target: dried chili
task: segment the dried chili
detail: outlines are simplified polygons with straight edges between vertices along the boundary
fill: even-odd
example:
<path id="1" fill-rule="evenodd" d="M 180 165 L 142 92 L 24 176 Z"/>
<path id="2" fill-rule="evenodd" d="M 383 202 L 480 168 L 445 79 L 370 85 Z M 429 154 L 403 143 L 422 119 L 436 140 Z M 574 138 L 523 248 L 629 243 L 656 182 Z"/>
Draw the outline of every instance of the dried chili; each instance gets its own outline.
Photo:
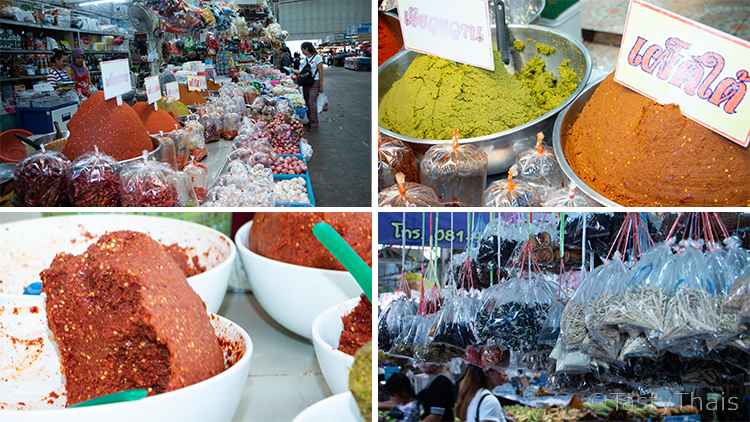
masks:
<path id="1" fill-rule="evenodd" d="M 362 346 L 371 340 L 372 336 L 372 329 L 371 325 L 372 319 L 372 313 L 371 304 L 365 295 L 361 295 L 360 300 L 356 307 L 348 314 L 342 317 L 343 327 L 344 327 L 339 340 L 339 350 L 345 353 L 353 356 Z"/>
<path id="2" fill-rule="evenodd" d="M 403 40 L 398 22 L 395 19 L 385 16 L 380 15 L 378 19 L 378 60 L 380 65 L 399 51 L 403 46 Z"/>
<path id="3" fill-rule="evenodd" d="M 155 110 L 153 106 L 143 102 L 137 102 L 133 107 L 134 111 L 136 112 L 143 123 L 147 131 L 151 134 L 157 134 L 161 132 L 167 133 L 179 128 L 178 122 L 166 111 L 161 109 Z"/>

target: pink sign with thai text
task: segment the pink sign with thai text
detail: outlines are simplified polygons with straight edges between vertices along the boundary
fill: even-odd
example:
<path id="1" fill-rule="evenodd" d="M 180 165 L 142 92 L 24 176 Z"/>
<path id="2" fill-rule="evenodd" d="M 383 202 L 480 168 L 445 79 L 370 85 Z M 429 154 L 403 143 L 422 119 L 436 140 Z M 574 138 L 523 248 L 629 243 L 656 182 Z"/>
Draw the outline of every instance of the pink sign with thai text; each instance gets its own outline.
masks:
<path id="1" fill-rule="evenodd" d="M 493 45 L 490 22 L 489 5 L 488 0 L 464 0 L 458 3 L 454 0 L 398 0 L 398 9 L 404 43 L 406 49 L 494 71 Z"/>
<path id="2" fill-rule="evenodd" d="M 744 147 L 750 145 L 750 100 L 746 94 L 750 83 L 750 42 L 735 37 L 668 11 L 641 0 L 630 0 L 629 8 L 615 73 L 616 81 L 662 104 L 678 104 L 684 115 Z"/>

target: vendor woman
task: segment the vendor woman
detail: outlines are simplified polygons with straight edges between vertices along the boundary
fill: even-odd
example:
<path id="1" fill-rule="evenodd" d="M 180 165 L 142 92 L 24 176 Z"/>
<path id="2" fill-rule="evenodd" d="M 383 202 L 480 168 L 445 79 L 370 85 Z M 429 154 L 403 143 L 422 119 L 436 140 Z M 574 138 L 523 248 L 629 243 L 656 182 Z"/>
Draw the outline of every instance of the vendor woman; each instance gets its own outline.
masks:
<path id="1" fill-rule="evenodd" d="M 484 370 L 480 367 L 473 364 L 469 364 L 460 380 L 455 410 L 456 417 L 461 421 L 472 422 L 506 422 L 503 410 L 498 400 L 489 389 L 491 388 L 491 382 Z"/>
<path id="2" fill-rule="evenodd" d="M 85 97 L 91 96 L 91 83 L 89 71 L 85 63 L 83 50 L 80 48 L 73 49 L 71 65 L 71 75 L 77 91 Z"/>
<path id="3" fill-rule="evenodd" d="M 56 49 L 51 59 L 51 67 L 48 74 L 47 81 L 56 89 L 61 87 L 64 85 L 71 85 L 73 82 L 65 65 L 65 57 L 62 51 Z"/>

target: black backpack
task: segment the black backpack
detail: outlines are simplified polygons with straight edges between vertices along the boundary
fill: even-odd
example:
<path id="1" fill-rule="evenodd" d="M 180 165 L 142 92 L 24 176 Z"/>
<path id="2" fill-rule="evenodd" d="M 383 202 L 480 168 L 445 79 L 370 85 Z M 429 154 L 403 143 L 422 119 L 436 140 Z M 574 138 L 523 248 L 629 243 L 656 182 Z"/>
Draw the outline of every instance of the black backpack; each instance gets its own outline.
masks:
<path id="1" fill-rule="evenodd" d="M 317 68 L 313 71 L 311 66 L 309 58 L 306 64 L 300 72 L 298 79 L 298 85 L 304 87 L 308 87 L 312 86 L 315 82 L 315 77 L 317 74 Z"/>

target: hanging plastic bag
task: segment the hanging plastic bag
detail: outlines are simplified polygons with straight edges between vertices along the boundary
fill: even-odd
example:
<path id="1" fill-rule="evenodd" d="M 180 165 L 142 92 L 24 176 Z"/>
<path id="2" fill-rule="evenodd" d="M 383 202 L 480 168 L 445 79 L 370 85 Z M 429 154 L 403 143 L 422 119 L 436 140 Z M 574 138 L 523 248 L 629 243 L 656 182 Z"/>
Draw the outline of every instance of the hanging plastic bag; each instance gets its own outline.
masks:
<path id="1" fill-rule="evenodd" d="M 507 179 L 503 179 L 495 181 L 484 191 L 482 200 L 483 206 L 490 207 L 533 207 L 541 205 L 538 193 L 535 188 L 523 181 L 514 181 L 513 176 L 513 172 L 509 171 Z"/>
<path id="2" fill-rule="evenodd" d="M 401 172 L 396 175 L 397 184 L 389 187 L 379 193 L 379 198 L 378 202 L 380 207 L 424 207 L 441 206 L 442 204 L 432 188 L 415 183 L 405 181 L 405 177 Z"/>
<path id="3" fill-rule="evenodd" d="M 390 303 L 386 309 L 382 312 L 378 321 L 378 343 L 381 350 L 390 351 L 394 345 L 395 341 L 399 336 L 405 327 L 407 319 L 416 315 L 417 307 L 414 300 L 404 297 L 400 297 Z"/>
<path id="4" fill-rule="evenodd" d="M 14 174 L 15 184 L 15 195 L 14 202 L 17 206 L 30 207 L 51 207 L 63 205 L 67 198 L 65 186 L 66 179 L 71 163 L 60 153 L 53 151 L 46 151 L 43 146 L 41 150 L 27 157 L 17 164 Z"/>
<path id="5" fill-rule="evenodd" d="M 398 173 L 403 173 L 407 182 L 419 183 L 419 171 L 416 156 L 413 151 L 398 139 L 378 135 L 378 183 L 379 191 L 396 184 L 395 175 Z"/>
<path id="6" fill-rule="evenodd" d="M 478 340 L 474 319 L 477 309 L 477 301 L 465 294 L 457 293 L 446 298 L 430 333 L 430 338 L 427 344 L 418 350 L 418 357 L 427 362 L 446 362 L 454 358 L 464 356 L 466 347 L 476 344 Z"/>
<path id="7" fill-rule="evenodd" d="M 72 163 L 67 176 L 68 196 L 71 206 L 92 207 L 115 207 L 120 205 L 120 180 L 117 162 L 111 157 L 99 151 L 95 145 L 95 151 L 81 156 Z"/>
<path id="8" fill-rule="evenodd" d="M 430 147 L 423 158 L 420 167 L 420 179 L 423 184 L 434 189 L 441 201 L 466 206 L 481 206 L 483 193 L 485 188 L 487 179 L 488 159 L 486 153 L 472 144 L 459 144 L 459 130 L 454 130 L 452 144 L 440 144 Z"/>
<path id="9" fill-rule="evenodd" d="M 172 207 L 180 205 L 176 176 L 175 172 L 165 163 L 149 160 L 145 151 L 141 159 L 123 168 L 120 175 L 121 185 L 121 205 L 127 207 Z"/>
<path id="10" fill-rule="evenodd" d="M 319 114 L 325 112 L 329 111 L 328 110 L 329 103 L 327 94 L 326 94 L 322 92 L 318 94 L 317 105 L 317 109 Z"/>
<path id="11" fill-rule="evenodd" d="M 624 342 L 624 337 L 617 328 L 606 324 L 606 317 L 613 307 L 617 306 L 618 297 L 616 291 L 629 274 L 627 268 L 622 261 L 622 257 L 618 251 L 611 260 L 602 265 L 604 268 L 596 281 L 601 285 L 593 293 L 584 307 L 586 328 L 591 342 L 585 345 L 586 351 L 592 357 L 612 363 L 618 359 Z"/>

